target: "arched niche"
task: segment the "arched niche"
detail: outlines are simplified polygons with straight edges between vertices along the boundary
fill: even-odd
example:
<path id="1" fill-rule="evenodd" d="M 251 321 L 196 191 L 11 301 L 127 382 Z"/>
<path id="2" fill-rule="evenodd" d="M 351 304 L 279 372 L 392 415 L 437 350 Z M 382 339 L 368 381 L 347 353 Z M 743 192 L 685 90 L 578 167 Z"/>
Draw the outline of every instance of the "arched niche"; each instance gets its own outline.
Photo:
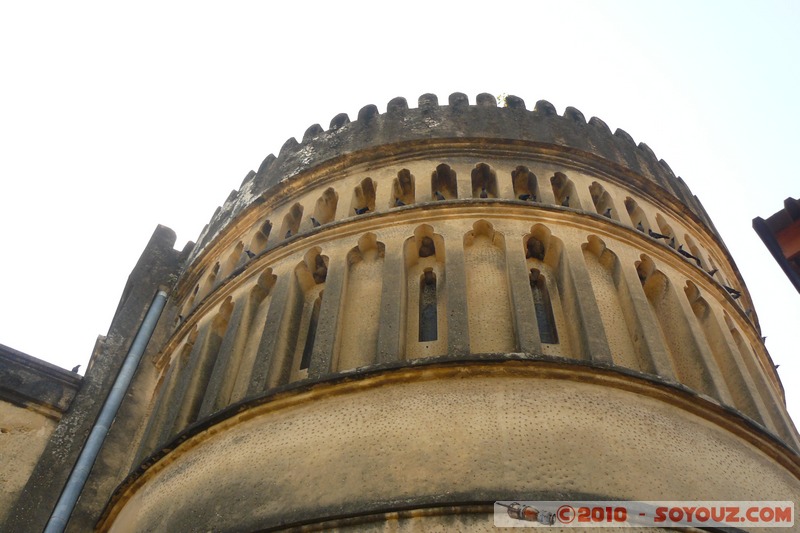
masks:
<path id="1" fill-rule="evenodd" d="M 266 250 L 270 234 L 272 230 L 272 224 L 269 220 L 265 219 L 258 223 L 258 228 L 253 235 L 250 240 L 249 250 L 252 254 L 257 255 L 265 250 Z"/>
<path id="2" fill-rule="evenodd" d="M 377 349 L 385 252 L 385 245 L 378 241 L 375 233 L 366 233 L 359 238 L 358 245 L 347 253 L 347 273 L 340 317 L 341 322 L 337 361 L 335 367 L 339 371 L 347 370 L 367 365 L 374 362 Z"/>
<path id="3" fill-rule="evenodd" d="M 488 164 L 483 163 L 479 163 L 471 172 L 472 197 L 481 199 L 498 198 L 498 189 L 496 173 Z"/>
<path id="4" fill-rule="evenodd" d="M 632 224 L 634 228 L 643 233 L 648 234 L 651 229 L 650 224 L 644 212 L 634 199 L 627 197 L 624 203 Z"/>
<path id="5" fill-rule="evenodd" d="M 534 309 L 542 350 L 545 354 L 572 357 L 576 356 L 571 351 L 571 338 L 577 339 L 578 329 L 577 324 L 571 324 L 566 320 L 563 296 L 564 288 L 562 282 L 564 268 L 563 257 L 563 243 L 552 235 L 550 230 L 542 224 L 536 224 L 531 227 L 530 233 L 524 236 L 522 242 L 525 255 L 528 281 L 533 299 Z"/>
<path id="6" fill-rule="evenodd" d="M 457 185 L 457 176 L 455 171 L 451 169 L 449 165 L 445 164 L 439 164 L 436 168 L 431 177 L 431 199 L 437 201 L 454 199 L 458 198 Z"/>
<path id="7" fill-rule="evenodd" d="M 590 185 L 589 189 L 591 198 L 597 213 L 613 220 L 619 220 L 619 215 L 617 211 L 612 198 L 602 185 L 595 181 Z"/>
<path id="8" fill-rule="evenodd" d="M 514 197 L 519 200 L 534 202 L 541 201 L 539 191 L 537 178 L 534 173 L 530 171 L 528 167 L 524 166 L 518 166 L 511 172 Z"/>
<path id="9" fill-rule="evenodd" d="M 623 367 L 645 372 L 652 370 L 647 363 L 646 348 L 637 332 L 636 321 L 636 314 L 628 287 L 621 269 L 621 264 L 616 254 L 607 248 L 605 242 L 595 235 L 590 235 L 582 246 L 583 254 L 592 287 L 614 364 Z"/>
<path id="10" fill-rule="evenodd" d="M 252 371 L 257 355 L 258 347 L 265 327 L 267 315 L 272 302 L 272 291 L 278 278 L 269 267 L 257 277 L 256 284 L 248 291 L 245 311 L 242 319 L 237 341 L 236 351 L 231 360 L 225 381 L 221 389 L 219 405 L 227 405 L 243 399 L 246 395 Z"/>
<path id="11" fill-rule="evenodd" d="M 368 177 L 362 180 L 354 189 L 351 204 L 350 215 L 360 215 L 375 211 L 375 205 L 377 183 Z"/>
<path id="12" fill-rule="evenodd" d="M 315 209 L 311 219 L 312 227 L 317 227 L 334 221 L 338 203 L 338 194 L 332 187 L 328 187 L 317 200 L 315 204 Z"/>
<path id="13" fill-rule="evenodd" d="M 504 236 L 494 230 L 493 225 L 484 220 L 478 220 L 473 225 L 473 230 L 465 235 L 463 241 L 465 262 L 470 350 L 473 353 L 511 352 L 516 349 L 506 261 L 506 249 Z"/>
<path id="14" fill-rule="evenodd" d="M 581 209 L 581 205 L 574 183 L 564 173 L 556 172 L 550 180 L 556 204 L 565 207 L 569 207 L 577 209 Z"/>
<path id="15" fill-rule="evenodd" d="M 715 359 L 734 401 L 734 407 L 743 412 L 749 417 L 762 423 L 761 416 L 751 394 L 742 369 L 739 365 L 724 334 L 721 325 L 708 301 L 702 296 L 696 284 L 687 280 L 684 289 L 684 293 L 701 328 L 706 341 Z"/>
<path id="16" fill-rule="evenodd" d="M 280 233 L 281 238 L 286 239 L 290 238 L 298 233 L 303 213 L 303 206 L 295 202 L 284 217 L 283 222 L 281 226 Z"/>
<path id="17" fill-rule="evenodd" d="M 414 231 L 414 235 L 406 240 L 404 246 L 404 254 L 406 289 L 405 321 L 406 341 L 405 358 L 410 359 L 447 354 L 447 324 L 445 290 L 445 243 L 441 235 L 434 233 L 433 228 L 424 223 Z"/>
<path id="18" fill-rule="evenodd" d="M 666 274 L 657 268 L 653 260 L 647 254 L 642 254 L 639 261 L 635 262 L 636 271 L 658 328 L 658 335 L 669 356 L 675 375 L 679 381 L 694 390 L 717 398 L 717 394 L 709 373 L 703 362 L 697 346 L 693 339 L 693 334 L 678 298 L 676 291 Z"/>
<path id="19" fill-rule="evenodd" d="M 390 199 L 390 208 L 414 204 L 415 202 L 415 176 L 407 169 L 401 169 L 398 173 L 392 184 L 392 195 Z"/>

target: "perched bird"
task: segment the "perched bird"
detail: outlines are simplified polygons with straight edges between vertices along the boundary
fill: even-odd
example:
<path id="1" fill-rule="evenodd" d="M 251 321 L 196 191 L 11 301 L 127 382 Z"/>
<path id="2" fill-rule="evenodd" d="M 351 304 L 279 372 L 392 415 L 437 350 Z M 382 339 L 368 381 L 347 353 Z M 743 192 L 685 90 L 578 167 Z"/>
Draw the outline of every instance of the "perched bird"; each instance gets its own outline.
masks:
<path id="1" fill-rule="evenodd" d="M 290 228 L 286 233 L 284 237 L 286 239 L 290 238 L 292 234 L 292 232 Z"/>
<path id="2" fill-rule="evenodd" d="M 78 373 L 79 369 L 81 365 L 75 365 L 77 366 L 73 367 L 71 371 L 74 373 Z"/>
<path id="3" fill-rule="evenodd" d="M 568 194 L 563 200 L 560 205 L 564 207 L 569 207 L 570 205 L 570 197 Z"/>
<path id="4" fill-rule="evenodd" d="M 324 256 L 318 255 L 315 260 L 315 267 L 314 271 L 312 275 L 315 282 L 319 284 L 324 282 L 326 280 L 327 274 L 328 269 L 323 257 Z"/>
<path id="5" fill-rule="evenodd" d="M 535 259 L 544 260 L 545 252 L 544 246 L 542 242 L 535 238 L 530 238 L 527 243 L 527 252 L 526 257 Z"/>
<path id="6" fill-rule="evenodd" d="M 708 274 L 713 277 L 718 271 L 718 268 L 715 268 L 707 272 Z"/>
<path id="7" fill-rule="evenodd" d="M 320 223 L 315 217 L 311 216 L 310 219 L 313 227 L 318 227 L 321 225 Z"/>
<path id="8" fill-rule="evenodd" d="M 644 228 L 641 222 L 642 221 L 639 221 L 636 226 L 636 229 L 639 231 L 644 233 Z"/>
<path id="9" fill-rule="evenodd" d="M 483 199 L 488 198 L 488 193 L 485 187 L 484 186 L 481 190 L 479 197 Z"/>
<path id="10" fill-rule="evenodd" d="M 734 300 L 739 298 L 741 296 L 741 292 L 733 288 L 723 285 L 723 286 L 727 292 L 731 295 Z"/>
<path id="11" fill-rule="evenodd" d="M 651 229 L 649 231 L 648 229 L 648 234 L 652 237 L 658 239 L 670 239 L 670 236 L 655 232 Z"/>
<path id="12" fill-rule="evenodd" d="M 528 194 L 523 194 L 518 196 L 519 201 L 520 200 L 527 201 L 536 201 L 536 197 L 534 194 L 526 193 Z"/>
<path id="13" fill-rule="evenodd" d="M 670 240 L 668 244 L 670 247 L 674 249 L 675 247 L 676 242 L 675 241 L 675 237 L 673 236 Z"/>
<path id="14" fill-rule="evenodd" d="M 354 208 L 356 215 L 360 215 L 365 213 L 369 211 L 369 207 L 367 206 L 365 206 L 361 208 Z"/>
<path id="15" fill-rule="evenodd" d="M 425 236 L 422 240 L 419 250 L 419 257 L 429 257 L 435 255 L 435 245 L 433 241 L 429 236 Z"/>
<path id="16" fill-rule="evenodd" d="M 608 218 L 612 218 L 611 214 L 612 212 L 612 208 L 608 207 L 602 215 Z"/>
<path id="17" fill-rule="evenodd" d="M 256 254 L 251 251 L 246 249 L 245 252 L 249 259 L 254 259 L 252 258 L 256 257 Z"/>
<path id="18" fill-rule="evenodd" d="M 699 268 L 701 265 L 700 259 L 696 256 L 695 256 L 688 252 L 683 249 L 683 245 L 679 245 L 678 249 L 677 251 L 682 255 L 687 258 L 693 259 L 696 263 Z"/>
<path id="19" fill-rule="evenodd" d="M 436 190 L 435 189 L 434 194 L 435 199 L 441 201 L 441 200 L 445 200 L 445 198 L 440 191 Z"/>
<path id="20" fill-rule="evenodd" d="M 394 205 L 398 207 L 400 206 L 404 206 L 406 205 L 401 199 L 397 198 L 396 197 Z"/>

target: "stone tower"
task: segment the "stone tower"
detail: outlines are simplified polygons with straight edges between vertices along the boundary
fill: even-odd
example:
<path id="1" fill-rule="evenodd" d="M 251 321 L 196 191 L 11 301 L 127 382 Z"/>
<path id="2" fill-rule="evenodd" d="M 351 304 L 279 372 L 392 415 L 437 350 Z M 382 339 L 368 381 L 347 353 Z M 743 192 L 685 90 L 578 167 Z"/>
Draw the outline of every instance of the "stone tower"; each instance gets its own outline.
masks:
<path id="1" fill-rule="evenodd" d="M 672 500 L 800 500 L 800 441 L 785 409 L 782 387 L 762 341 L 752 302 L 732 258 L 699 201 L 648 146 L 571 107 L 561 115 L 545 100 L 529 111 L 521 99 L 509 95 L 501 108 L 491 94 L 478 95 L 474 106 L 458 92 L 443 106 L 433 94 L 421 95 L 417 109 L 396 97 L 383 114 L 366 105 L 352 123 L 344 113 L 333 118 L 328 129 L 312 125 L 299 143 L 293 137 L 230 195 L 197 241 L 178 254 L 169 231 L 158 229 L 120 303 L 131 338 L 159 285 L 169 291 L 166 306 L 70 520 L 70 528 L 96 527 L 113 531 L 254 531 L 300 525 L 358 531 L 393 527 L 491 529 L 492 501 L 513 499 Z M 29 481 L 30 502 L 46 503 Z"/>

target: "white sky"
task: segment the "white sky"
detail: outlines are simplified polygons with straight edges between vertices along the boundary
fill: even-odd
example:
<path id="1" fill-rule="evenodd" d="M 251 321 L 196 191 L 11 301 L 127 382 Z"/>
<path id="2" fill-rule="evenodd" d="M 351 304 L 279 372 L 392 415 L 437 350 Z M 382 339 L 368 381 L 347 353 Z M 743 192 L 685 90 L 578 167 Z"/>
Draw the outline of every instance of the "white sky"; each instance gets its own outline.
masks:
<path id="1" fill-rule="evenodd" d="M 787 196 L 800 197 L 795 157 L 800 147 L 800 30 L 800 4 L 791 1 L 723 2 L 508 1 L 498 4 L 418 2 L 191 2 L 0 2 L 0 339 L 1 343 L 67 368 L 88 362 L 97 335 L 107 330 L 128 275 L 159 222 L 177 231 L 177 248 L 196 238 L 215 210 L 246 175 L 292 136 L 299 138 L 313 122 L 327 127 L 332 116 L 345 111 L 354 119 L 360 107 L 374 102 L 382 112 L 390 98 L 404 95 L 414 107 L 419 94 L 434 92 L 443 103 L 451 92 L 466 92 L 472 103 L 479 92 L 516 94 L 531 108 L 539 98 L 551 101 L 561 113 L 570 104 L 645 142 L 683 178 L 705 206 L 735 258 L 754 299 L 768 349 L 780 369 L 791 412 L 800 421 L 800 361 L 797 356 L 800 297 L 751 228 L 751 218 L 776 213 Z"/>

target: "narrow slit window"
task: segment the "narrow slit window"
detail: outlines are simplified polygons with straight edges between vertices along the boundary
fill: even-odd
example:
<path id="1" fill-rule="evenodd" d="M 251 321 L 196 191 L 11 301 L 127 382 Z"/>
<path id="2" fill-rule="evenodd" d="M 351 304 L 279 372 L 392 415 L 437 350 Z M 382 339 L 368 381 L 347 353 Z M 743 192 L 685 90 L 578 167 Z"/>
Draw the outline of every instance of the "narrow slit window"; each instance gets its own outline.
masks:
<path id="1" fill-rule="evenodd" d="M 530 269 L 530 283 L 534 304 L 536 318 L 541 341 L 542 343 L 551 344 L 558 344 L 558 337 L 552 307 L 547 288 L 546 280 L 539 270 L 535 269 Z"/>
<path id="2" fill-rule="evenodd" d="M 432 269 L 428 268 L 423 273 L 421 277 L 420 284 L 419 313 L 419 342 L 437 341 L 438 336 L 437 291 L 436 282 L 436 276 Z"/>
<path id="3" fill-rule="evenodd" d="M 309 323 L 307 334 L 300 365 L 300 370 L 308 369 L 310 364 L 319 318 L 322 296 L 322 292 L 315 301 Z"/>

